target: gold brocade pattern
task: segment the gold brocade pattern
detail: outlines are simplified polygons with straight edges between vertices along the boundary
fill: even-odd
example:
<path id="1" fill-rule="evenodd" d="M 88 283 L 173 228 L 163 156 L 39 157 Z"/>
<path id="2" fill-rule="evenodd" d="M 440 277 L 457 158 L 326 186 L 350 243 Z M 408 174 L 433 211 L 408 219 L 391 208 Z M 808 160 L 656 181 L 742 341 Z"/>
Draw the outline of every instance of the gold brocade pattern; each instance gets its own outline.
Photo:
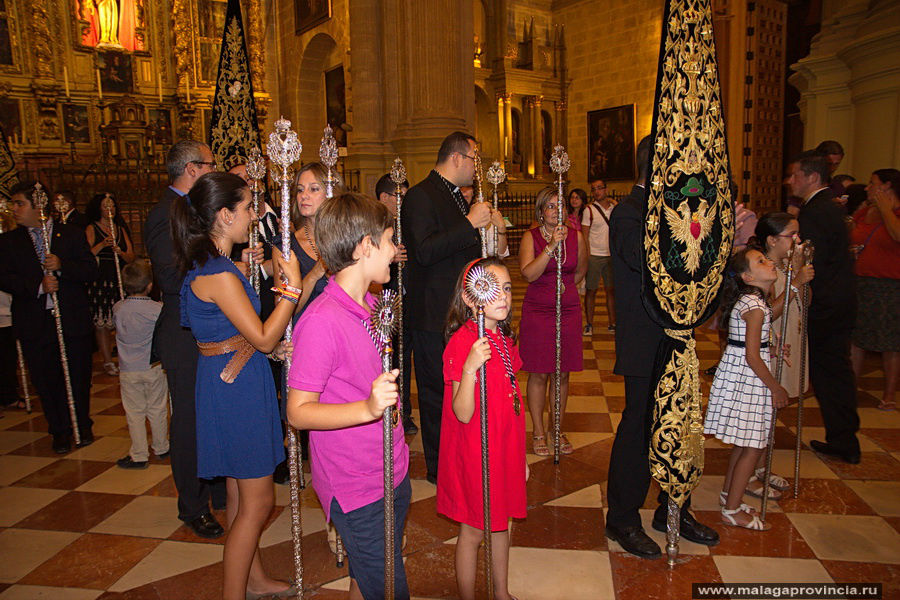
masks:
<path id="1" fill-rule="evenodd" d="M 711 18 L 710 0 L 670 0 L 664 28 L 656 111 L 644 235 L 648 294 L 668 322 L 666 345 L 671 348 L 654 391 L 654 410 L 650 446 L 651 475 L 680 506 L 699 480 L 703 467 L 703 430 L 699 368 L 692 332 L 715 300 L 732 247 L 734 220 L 727 150 Z"/>
<path id="2" fill-rule="evenodd" d="M 229 15 L 225 30 L 220 59 L 210 134 L 210 146 L 218 163 L 227 169 L 246 160 L 252 147 L 260 147 L 260 138 L 257 126 L 249 68 L 249 63 L 240 18 L 236 15 Z"/>
<path id="3" fill-rule="evenodd" d="M 9 199 L 11 189 L 19 182 L 15 165 L 15 161 L 11 153 L 4 134 L 0 127 L 0 200 Z"/>

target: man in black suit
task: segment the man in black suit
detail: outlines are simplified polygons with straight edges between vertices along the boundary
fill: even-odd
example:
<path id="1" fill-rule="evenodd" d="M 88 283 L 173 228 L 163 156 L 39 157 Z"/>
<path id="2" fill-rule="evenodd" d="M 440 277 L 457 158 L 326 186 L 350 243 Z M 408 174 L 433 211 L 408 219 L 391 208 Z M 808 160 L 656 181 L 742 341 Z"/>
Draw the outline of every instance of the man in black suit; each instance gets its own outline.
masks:
<path id="1" fill-rule="evenodd" d="M 53 196 L 53 208 L 54 216 L 64 224 L 77 226 L 83 230 L 90 224 L 86 216 L 78 210 L 76 204 L 74 196 L 71 191 L 58 191 Z"/>
<path id="2" fill-rule="evenodd" d="M 424 180 L 410 189 L 406 195 L 401 218 L 408 258 L 406 279 L 407 295 L 405 316 L 409 323 L 414 356 L 421 428 L 428 480 L 435 484 L 437 477 L 439 440 L 442 409 L 443 385 L 442 355 L 444 347 L 443 331 L 455 282 L 466 263 L 480 256 L 480 236 L 478 228 L 489 226 L 492 210 L 488 203 L 467 204 L 459 187 L 472 185 L 475 171 L 476 140 L 469 134 L 455 131 L 444 139 L 439 150 L 435 167 Z"/>
<path id="3" fill-rule="evenodd" d="M 814 440 L 809 444 L 815 451 L 840 458 L 848 463 L 857 464 L 860 460 L 860 448 L 856 433 L 859 428 L 855 380 L 850 361 L 850 343 L 856 308 L 855 281 L 847 231 L 841 207 L 834 202 L 834 194 L 829 188 L 829 162 L 827 157 L 817 152 L 808 151 L 801 154 L 789 167 L 787 182 L 793 195 L 803 200 L 798 218 L 801 238 L 812 240 L 814 247 L 813 265 L 816 277 L 811 281 L 811 302 L 808 319 L 809 375 L 819 404 L 826 430 L 826 442 Z"/>
<path id="4" fill-rule="evenodd" d="M 197 451 L 195 403 L 194 399 L 198 353 L 196 342 L 190 330 L 181 327 L 180 296 L 183 278 L 175 263 L 169 216 L 172 203 L 188 201 L 186 195 L 201 176 L 215 170 L 216 164 L 210 148 L 200 142 L 185 140 L 174 144 L 167 156 L 167 169 L 171 183 L 164 193 L 161 201 L 151 209 L 144 227 L 144 242 L 152 263 L 156 286 L 162 293 L 163 308 L 158 319 L 154 336 L 154 344 L 166 372 L 172 407 L 170 431 L 171 461 L 173 477 L 178 493 L 178 517 L 202 537 L 214 539 L 225 532 L 210 511 L 210 498 L 214 507 L 221 508 L 225 505 L 224 481 L 200 480 L 197 476 Z"/>
<path id="5" fill-rule="evenodd" d="M 39 212 L 32 204 L 35 182 L 20 182 L 11 191 L 11 205 L 18 227 L 0 237 L 0 289 L 12 295 L 11 313 L 15 336 L 21 341 L 24 356 L 39 396 L 53 442 L 53 450 L 61 455 L 71 451 L 72 425 L 50 292 L 57 292 L 80 439 L 79 448 L 93 443 L 92 422 L 89 415 L 93 326 L 85 285 L 97 278 L 98 272 L 97 264 L 88 246 L 84 233 L 79 228 L 49 220 L 50 253 L 45 256 Z"/>
<path id="6" fill-rule="evenodd" d="M 610 217 L 610 247 L 617 313 L 615 374 L 624 376 L 626 403 L 616 434 L 610 458 L 607 493 L 609 509 L 606 519 L 606 536 L 622 545 L 625 551 L 643 558 L 654 559 L 661 556 L 660 547 L 644 532 L 639 514 L 650 486 L 649 454 L 650 422 L 653 403 L 651 388 L 653 358 L 665 334 L 661 326 L 651 319 L 644 306 L 642 298 L 643 240 L 643 223 L 646 206 L 645 190 L 651 140 L 648 135 L 639 144 L 637 150 L 638 181 L 628 196 L 616 205 Z M 715 545 L 720 540 L 716 532 L 697 521 L 689 511 L 690 498 L 682 506 L 680 528 L 681 536 L 693 542 L 706 545 Z M 660 492 L 652 526 L 659 531 L 666 531 L 667 494 Z"/>

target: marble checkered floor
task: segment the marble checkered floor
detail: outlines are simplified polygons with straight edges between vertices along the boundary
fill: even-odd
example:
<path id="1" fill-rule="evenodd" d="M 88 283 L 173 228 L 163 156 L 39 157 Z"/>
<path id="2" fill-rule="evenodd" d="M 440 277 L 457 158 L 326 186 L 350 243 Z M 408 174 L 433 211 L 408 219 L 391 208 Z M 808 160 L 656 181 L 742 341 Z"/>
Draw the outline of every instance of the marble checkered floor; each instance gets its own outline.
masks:
<path id="1" fill-rule="evenodd" d="M 614 357 L 613 335 L 608 333 L 601 295 L 592 339 L 584 338 L 585 371 L 573 375 L 565 428 L 576 451 L 555 467 L 550 459 L 530 455 L 529 518 L 513 524 L 509 588 L 520 600 L 690 598 L 691 582 L 884 582 L 886 598 L 900 598 L 900 413 L 875 409 L 883 383 L 879 361 L 871 360 L 860 383 L 862 462 L 856 467 L 819 457 L 803 446 L 800 499 L 770 504 L 771 532 L 760 533 L 718 526 L 717 497 L 727 465 L 728 450 L 713 441 L 707 445 L 705 474 L 692 502 L 700 520 L 717 528 L 723 541 L 712 549 L 682 541 L 680 564 L 670 572 L 663 560 L 645 561 L 626 554 L 603 535 L 607 470 L 613 435 L 624 406 L 623 379 L 611 374 Z M 8 410 L 0 421 L 0 600 L 72 600 L 117 599 L 202 600 L 220 597 L 222 542 L 199 539 L 176 519 L 175 491 L 168 461 L 154 461 L 145 471 L 123 471 L 113 463 L 128 452 L 129 440 L 116 379 L 103 375 L 97 366 L 92 397 L 96 443 L 61 457 L 53 453 L 42 414 Z M 455 598 L 453 558 L 457 526 L 435 513 L 435 487 L 426 482 L 420 437 L 410 438 L 413 500 L 407 525 L 406 566 L 413 595 L 422 598 Z M 323 514 L 310 488 L 303 493 L 304 554 L 306 598 L 345 598 L 348 585 L 347 568 L 337 568 L 327 546 Z M 263 560 L 271 573 L 287 579 L 290 575 L 288 488 L 277 485 L 277 505 L 261 541 Z M 796 406 L 779 412 L 775 471 L 792 477 Z M 804 411 L 804 441 L 823 437 L 822 421 L 813 399 Z M 698 331 L 698 350 L 704 368 L 715 362 L 719 351 L 714 334 Z M 661 545 L 664 537 L 649 528 L 656 490 L 654 486 L 641 513 L 648 531 Z M 521 298 L 524 286 L 516 281 L 516 298 Z"/>

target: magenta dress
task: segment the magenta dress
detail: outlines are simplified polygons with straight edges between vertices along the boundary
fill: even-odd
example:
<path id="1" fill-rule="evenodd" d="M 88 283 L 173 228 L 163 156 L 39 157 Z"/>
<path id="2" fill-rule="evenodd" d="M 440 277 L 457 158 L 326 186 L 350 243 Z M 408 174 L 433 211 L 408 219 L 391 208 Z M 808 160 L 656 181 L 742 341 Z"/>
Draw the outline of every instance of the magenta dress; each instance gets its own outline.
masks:
<path id="1" fill-rule="evenodd" d="M 555 367 L 556 259 L 551 257 L 545 270 L 538 279 L 530 283 L 524 296 L 519 332 L 520 353 L 523 363 L 522 370 L 531 373 L 554 373 Z M 578 259 L 578 232 L 570 228 L 565 243 L 566 255 L 562 270 L 563 285 L 561 324 L 561 372 L 576 372 L 583 370 L 582 328 L 580 299 L 575 285 L 574 276 Z M 525 234 L 532 236 L 535 257 L 548 245 L 537 227 Z"/>

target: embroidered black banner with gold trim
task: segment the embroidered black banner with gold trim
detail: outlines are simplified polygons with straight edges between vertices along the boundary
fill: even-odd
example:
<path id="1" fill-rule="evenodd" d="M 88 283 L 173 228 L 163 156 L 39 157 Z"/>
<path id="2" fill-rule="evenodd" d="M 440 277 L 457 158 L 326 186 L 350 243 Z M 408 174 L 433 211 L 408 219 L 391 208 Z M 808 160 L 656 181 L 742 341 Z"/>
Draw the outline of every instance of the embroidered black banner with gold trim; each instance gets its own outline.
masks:
<path id="1" fill-rule="evenodd" d="M 14 159 L 7 143 L 6 137 L 0 125 L 0 196 L 6 200 L 10 200 L 10 190 L 19 182 Z"/>
<path id="2" fill-rule="evenodd" d="M 652 318 L 664 328 L 667 335 L 657 353 L 652 381 L 654 400 L 650 446 L 650 473 L 680 506 L 698 481 L 703 469 L 703 421 L 698 363 L 692 329 L 708 319 L 716 309 L 716 299 L 733 243 L 734 216 L 730 172 L 711 17 L 711 0 L 667 0 L 664 18 L 654 110 L 644 233 L 643 301 Z"/>
<path id="3" fill-rule="evenodd" d="M 248 58 L 239 0 L 229 0 L 226 11 L 225 24 L 210 124 L 209 143 L 217 162 L 226 169 L 245 162 L 252 147 L 261 147 Z"/>

